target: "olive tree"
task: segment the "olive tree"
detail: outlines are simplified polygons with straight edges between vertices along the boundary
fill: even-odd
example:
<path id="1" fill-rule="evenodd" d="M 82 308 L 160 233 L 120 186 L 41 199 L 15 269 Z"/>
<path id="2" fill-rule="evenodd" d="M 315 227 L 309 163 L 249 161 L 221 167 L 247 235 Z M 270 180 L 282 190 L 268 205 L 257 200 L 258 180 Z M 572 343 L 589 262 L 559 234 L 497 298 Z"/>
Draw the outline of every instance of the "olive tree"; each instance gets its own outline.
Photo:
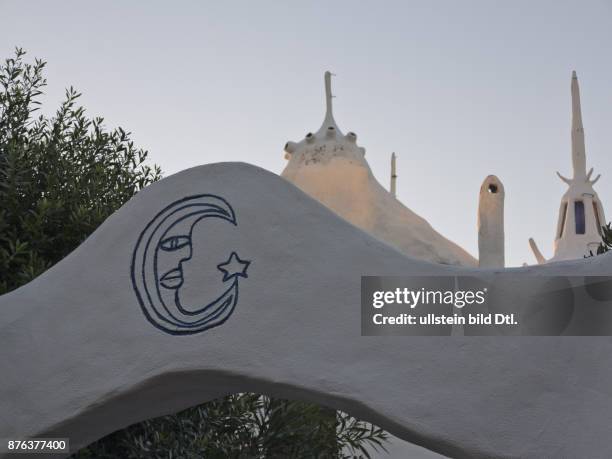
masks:
<path id="1" fill-rule="evenodd" d="M 78 105 L 79 93 L 71 87 L 54 116 L 48 117 L 39 112 L 45 81 L 43 73 L 46 63 L 37 58 L 32 64 L 24 61 L 25 52 L 18 48 L 13 56 L 0 65 L 0 294 L 10 291 L 34 279 L 77 247 L 109 216 L 139 191 L 161 177 L 160 167 L 147 164 L 148 152 L 135 146 L 128 132 L 120 128 L 107 130 L 102 117 L 88 118 L 84 108 Z M 254 394 L 236 394 L 189 409 L 178 414 L 145 421 L 109 435 L 76 453 L 76 457 L 115 458 L 192 458 L 339 457 L 356 454 L 368 457 L 366 446 L 382 447 L 387 435 L 384 431 L 344 414 L 308 403 L 282 400 Z"/>

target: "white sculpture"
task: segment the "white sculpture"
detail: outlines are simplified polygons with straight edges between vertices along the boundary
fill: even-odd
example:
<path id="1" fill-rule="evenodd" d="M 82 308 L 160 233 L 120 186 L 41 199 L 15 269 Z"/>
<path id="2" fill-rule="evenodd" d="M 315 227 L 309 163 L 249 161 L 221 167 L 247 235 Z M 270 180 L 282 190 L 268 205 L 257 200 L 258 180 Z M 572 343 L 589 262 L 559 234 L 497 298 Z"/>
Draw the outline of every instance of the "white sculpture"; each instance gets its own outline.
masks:
<path id="1" fill-rule="evenodd" d="M 581 111 L 578 81 L 575 70 L 572 74 L 571 86 L 572 106 L 572 121 L 571 140 L 573 175 L 571 179 L 563 177 L 558 171 L 558 175 L 569 187 L 561 201 L 554 245 L 554 255 L 548 262 L 581 258 L 591 252 L 596 253 L 597 248 L 601 241 L 601 228 L 606 222 L 603 206 L 593 186 L 601 176 L 599 175 L 591 181 L 592 168 L 586 173 L 585 142 Z M 547 262 L 532 238 L 528 241 L 539 264 Z"/>
<path id="2" fill-rule="evenodd" d="M 505 258 L 504 215 L 504 205 L 505 193 L 503 185 L 499 179 L 493 175 L 489 175 L 484 181 L 480 189 L 479 197 L 478 218 L 479 266 L 489 268 L 503 268 L 505 265 Z"/>
<path id="3" fill-rule="evenodd" d="M 438 263 L 477 266 L 477 261 L 469 253 L 434 230 L 427 221 L 406 207 L 376 180 L 365 158 L 365 149 L 357 145 L 357 135 L 351 131 L 344 135 L 335 122 L 332 111 L 331 72 L 325 72 L 326 114 L 323 122 L 317 133 L 310 133 L 300 142 L 286 142 L 285 150 L 288 163 L 282 176 L 350 222 L 395 247 L 406 255 Z"/>

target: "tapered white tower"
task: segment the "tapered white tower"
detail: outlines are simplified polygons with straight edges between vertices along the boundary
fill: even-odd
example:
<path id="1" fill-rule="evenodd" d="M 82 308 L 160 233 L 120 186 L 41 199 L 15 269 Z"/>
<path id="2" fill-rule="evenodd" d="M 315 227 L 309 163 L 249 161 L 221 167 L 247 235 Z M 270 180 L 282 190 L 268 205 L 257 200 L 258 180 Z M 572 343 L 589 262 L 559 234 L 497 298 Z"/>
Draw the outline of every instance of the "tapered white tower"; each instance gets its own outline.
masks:
<path id="1" fill-rule="evenodd" d="M 601 176 L 599 175 L 591 181 L 592 167 L 587 174 L 586 167 L 585 143 L 582 119 L 578 80 L 575 70 L 572 74 L 571 86 L 572 106 L 572 127 L 571 136 L 573 176 L 570 180 L 557 172 L 557 176 L 569 186 L 561 201 L 554 245 L 554 255 L 549 261 L 557 261 L 581 258 L 591 252 L 596 253 L 597 246 L 601 243 L 601 227 L 606 223 L 603 206 L 593 186 Z M 530 239 L 530 244 L 538 263 L 546 262 L 534 241 Z"/>
<path id="2" fill-rule="evenodd" d="M 494 268 L 503 268 L 505 264 L 504 208 L 505 193 L 503 185 L 499 179 L 493 175 L 489 175 L 484 181 L 480 188 L 478 212 L 478 235 L 479 257 L 479 267 Z"/>

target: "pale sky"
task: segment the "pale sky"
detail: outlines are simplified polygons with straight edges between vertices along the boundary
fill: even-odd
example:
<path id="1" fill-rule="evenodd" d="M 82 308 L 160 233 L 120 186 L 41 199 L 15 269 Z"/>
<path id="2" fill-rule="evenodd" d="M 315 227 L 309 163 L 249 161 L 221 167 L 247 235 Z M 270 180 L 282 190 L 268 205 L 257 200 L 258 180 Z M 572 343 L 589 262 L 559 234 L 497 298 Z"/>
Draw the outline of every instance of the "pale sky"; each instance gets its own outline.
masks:
<path id="1" fill-rule="evenodd" d="M 527 241 L 533 235 L 547 258 L 551 255 L 559 201 L 567 186 L 554 175 L 556 170 L 571 176 L 570 139 L 570 76 L 574 68 L 580 80 L 588 165 L 604 175 L 596 187 L 610 220 L 612 213 L 612 1 L 415 2 L 401 1 L 224 2 L 14 1 L 0 0 L 0 58 L 9 57 L 15 45 L 48 62 L 45 111 L 55 110 L 67 86 L 73 85 L 83 93 L 82 103 L 91 115 L 104 115 L 109 127 L 121 126 L 132 132 L 136 143 L 150 151 L 150 159 L 162 166 L 165 176 L 191 166 L 222 161 L 246 161 L 280 174 L 285 165 L 282 148 L 287 140 L 298 141 L 321 125 L 324 113 L 323 71 L 336 73 L 333 83 L 335 117 L 342 130 L 355 132 L 377 179 L 388 186 L 390 152 L 398 154 L 398 197 L 404 204 L 428 220 L 436 230 L 477 256 L 477 201 L 480 184 L 488 174 L 498 174 L 506 189 L 506 238 L 507 264 L 534 263 Z"/>

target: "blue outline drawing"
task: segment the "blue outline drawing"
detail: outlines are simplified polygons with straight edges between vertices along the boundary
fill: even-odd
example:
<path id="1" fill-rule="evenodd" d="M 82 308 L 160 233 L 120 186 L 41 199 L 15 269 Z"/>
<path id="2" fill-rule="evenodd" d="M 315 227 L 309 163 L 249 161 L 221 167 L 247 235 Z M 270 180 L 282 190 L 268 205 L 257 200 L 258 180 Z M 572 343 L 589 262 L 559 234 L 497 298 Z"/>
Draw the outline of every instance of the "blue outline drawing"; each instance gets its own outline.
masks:
<path id="1" fill-rule="evenodd" d="M 184 306 L 181 302 L 179 291 L 183 284 L 182 263 L 192 258 L 192 237 L 193 229 L 197 223 L 206 218 L 218 218 L 238 226 L 233 208 L 224 198 L 210 194 L 202 194 L 183 198 L 172 203 L 159 212 L 146 226 L 139 236 L 133 252 L 131 264 L 131 280 L 138 301 L 147 320 L 158 329 L 173 335 L 189 335 L 199 333 L 222 324 L 231 316 L 238 302 L 239 284 L 239 277 L 248 278 L 247 271 L 251 261 L 241 259 L 236 252 L 232 251 L 227 260 L 216 265 L 218 270 L 223 274 L 222 282 L 232 281 L 222 294 L 206 305 L 193 308 Z M 158 271 L 158 255 L 161 251 L 176 255 L 178 265 L 160 275 Z M 188 232 L 174 234 L 179 227 L 188 227 Z M 172 292 L 173 301 L 168 301 L 168 293 Z"/>

